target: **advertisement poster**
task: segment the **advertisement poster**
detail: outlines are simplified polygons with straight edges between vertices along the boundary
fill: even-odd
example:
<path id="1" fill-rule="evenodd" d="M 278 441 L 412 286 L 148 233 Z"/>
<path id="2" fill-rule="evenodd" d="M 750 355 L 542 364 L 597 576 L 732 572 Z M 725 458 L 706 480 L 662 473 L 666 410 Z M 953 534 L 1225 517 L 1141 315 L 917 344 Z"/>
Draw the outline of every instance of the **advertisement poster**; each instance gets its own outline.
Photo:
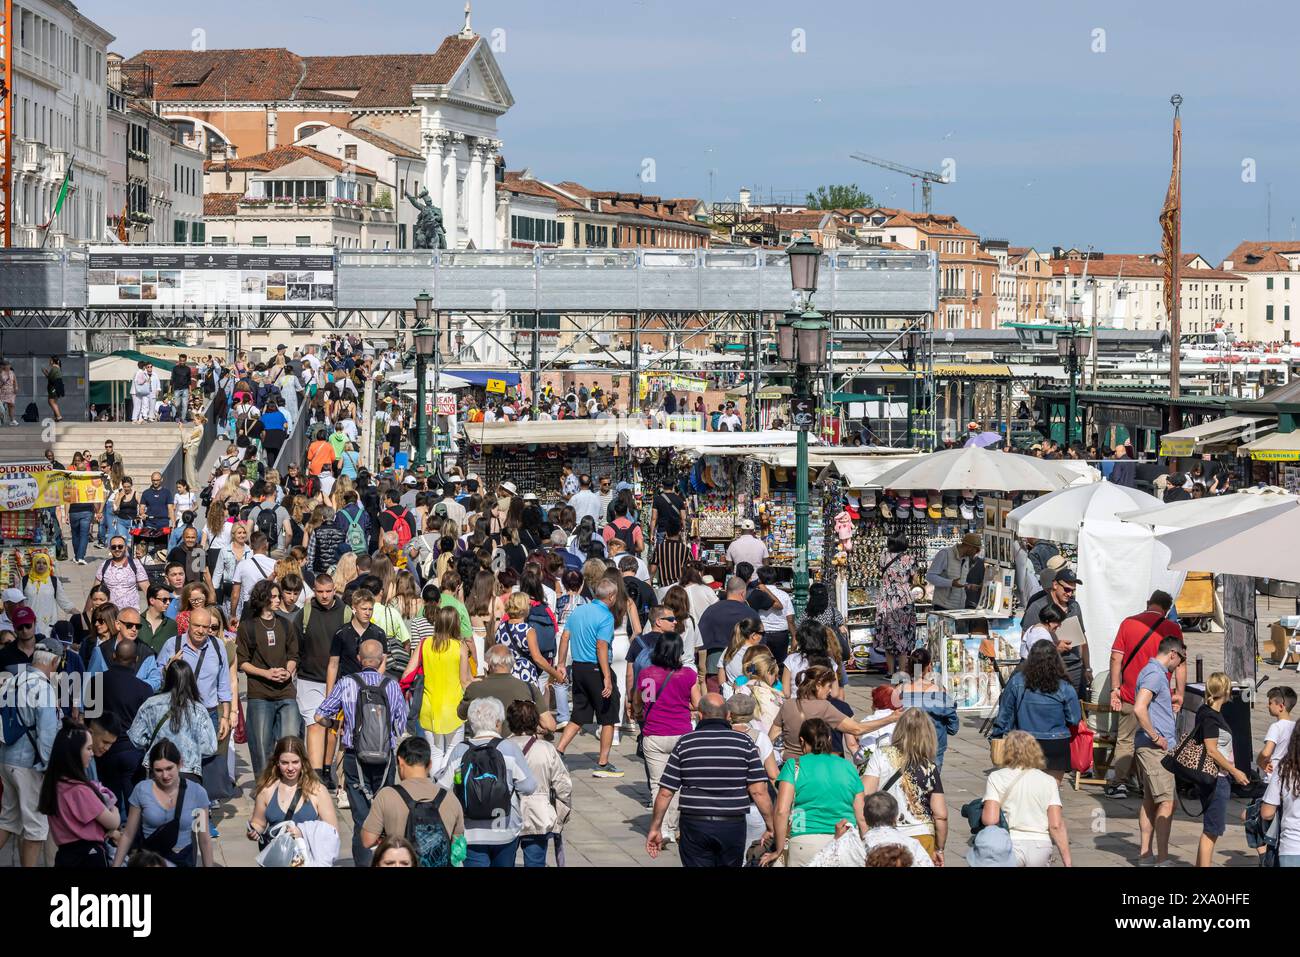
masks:
<path id="1" fill-rule="evenodd" d="M 81 503 L 97 504 L 106 500 L 101 472 L 68 472 L 51 469 L 43 463 L 0 465 L 0 511 L 21 511 Z"/>
<path id="2" fill-rule="evenodd" d="M 334 264 L 332 254 L 304 254 L 270 251 L 257 247 L 207 248 L 200 250 L 176 246 L 174 251 L 128 252 L 119 247 L 90 247 L 88 270 L 89 302 L 91 306 L 176 309 L 214 307 L 265 308 L 332 308 L 334 299 Z"/>

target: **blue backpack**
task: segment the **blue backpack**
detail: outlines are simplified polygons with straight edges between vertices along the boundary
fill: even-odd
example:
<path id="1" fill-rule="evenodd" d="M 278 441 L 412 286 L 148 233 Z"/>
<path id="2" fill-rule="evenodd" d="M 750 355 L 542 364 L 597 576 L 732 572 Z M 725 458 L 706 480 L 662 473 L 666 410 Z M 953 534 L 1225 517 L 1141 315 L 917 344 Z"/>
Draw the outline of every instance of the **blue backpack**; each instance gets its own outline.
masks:
<path id="1" fill-rule="evenodd" d="M 0 682 L 0 698 L 4 703 L 0 708 L 0 734 L 6 747 L 14 745 L 26 736 L 39 756 L 35 725 L 29 725 L 22 719 L 20 702 L 21 694 L 18 688 L 19 676 L 11 676 L 8 681 Z"/>

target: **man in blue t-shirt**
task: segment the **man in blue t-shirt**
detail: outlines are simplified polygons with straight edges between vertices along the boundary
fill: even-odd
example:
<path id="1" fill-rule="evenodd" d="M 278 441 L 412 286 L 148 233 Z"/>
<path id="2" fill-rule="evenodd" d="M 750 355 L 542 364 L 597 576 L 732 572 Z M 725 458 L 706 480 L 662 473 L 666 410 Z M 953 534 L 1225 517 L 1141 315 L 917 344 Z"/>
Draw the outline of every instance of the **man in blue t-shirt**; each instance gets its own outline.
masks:
<path id="1" fill-rule="evenodd" d="M 556 748 L 562 756 L 585 724 L 596 722 L 600 729 L 599 762 L 592 775 L 598 777 L 622 777 L 624 773 L 608 761 L 612 744 L 614 728 L 621 715 L 621 701 L 610 663 L 610 649 L 614 635 L 614 617 L 612 612 L 618 593 L 617 585 L 603 579 L 595 588 L 595 600 L 580 606 L 568 615 L 558 647 L 556 661 L 563 677 L 563 662 L 567 660 L 567 652 L 571 648 L 573 660 L 572 687 L 573 700 L 570 719 Z"/>
<path id="2" fill-rule="evenodd" d="M 1151 864 L 1153 833 L 1155 840 L 1154 864 L 1168 864 L 1168 846 L 1175 800 L 1175 776 L 1160 763 L 1172 746 L 1176 731 L 1170 676 L 1186 659 L 1186 646 L 1180 637 L 1171 635 L 1161 640 L 1157 653 L 1143 668 L 1137 677 L 1134 715 L 1138 724 L 1134 742 L 1139 778 L 1143 791 L 1143 802 L 1139 812 L 1140 842 L 1138 866 Z"/>
<path id="3" fill-rule="evenodd" d="M 140 497 L 145 511 L 143 524 L 150 529 L 160 529 L 175 524 L 175 514 L 174 495 L 172 490 L 163 487 L 163 478 L 161 472 L 153 472 L 150 487 L 144 490 Z"/>

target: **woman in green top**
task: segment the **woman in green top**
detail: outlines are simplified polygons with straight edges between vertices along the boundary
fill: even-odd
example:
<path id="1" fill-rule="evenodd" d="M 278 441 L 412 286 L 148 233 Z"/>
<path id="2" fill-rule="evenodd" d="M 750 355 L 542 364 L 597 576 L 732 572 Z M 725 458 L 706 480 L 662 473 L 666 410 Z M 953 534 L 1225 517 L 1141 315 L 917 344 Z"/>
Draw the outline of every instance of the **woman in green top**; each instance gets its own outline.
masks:
<path id="1" fill-rule="evenodd" d="M 861 836 L 867 831 L 864 813 L 865 794 L 862 783 L 852 763 L 832 752 L 831 727 L 824 719 L 810 718 L 801 725 L 799 733 L 804 753 L 785 762 L 777 779 L 778 787 L 774 826 L 774 849 L 763 856 L 762 863 L 790 867 L 803 866 L 823 847 L 835 839 L 836 824 L 851 819 L 856 821 Z"/>
<path id="2" fill-rule="evenodd" d="M 42 371 L 47 380 L 47 401 L 56 422 L 64 421 L 57 401 L 65 395 L 65 387 L 63 382 L 61 366 L 61 358 L 57 356 L 50 357 L 48 366 Z"/>

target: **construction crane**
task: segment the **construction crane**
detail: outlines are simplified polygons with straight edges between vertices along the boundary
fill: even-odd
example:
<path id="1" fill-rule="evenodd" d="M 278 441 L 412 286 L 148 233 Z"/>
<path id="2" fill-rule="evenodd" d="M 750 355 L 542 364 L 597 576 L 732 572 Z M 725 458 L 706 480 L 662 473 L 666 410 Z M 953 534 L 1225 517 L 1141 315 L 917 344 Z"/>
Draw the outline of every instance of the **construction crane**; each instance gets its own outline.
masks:
<path id="1" fill-rule="evenodd" d="M 943 174 L 913 168 L 887 160 L 860 153 L 851 153 L 850 157 L 865 163 L 894 171 L 911 177 L 915 180 L 920 180 L 922 188 L 922 204 L 924 213 L 929 214 L 931 210 L 932 183 L 942 184 L 948 182 Z"/>

